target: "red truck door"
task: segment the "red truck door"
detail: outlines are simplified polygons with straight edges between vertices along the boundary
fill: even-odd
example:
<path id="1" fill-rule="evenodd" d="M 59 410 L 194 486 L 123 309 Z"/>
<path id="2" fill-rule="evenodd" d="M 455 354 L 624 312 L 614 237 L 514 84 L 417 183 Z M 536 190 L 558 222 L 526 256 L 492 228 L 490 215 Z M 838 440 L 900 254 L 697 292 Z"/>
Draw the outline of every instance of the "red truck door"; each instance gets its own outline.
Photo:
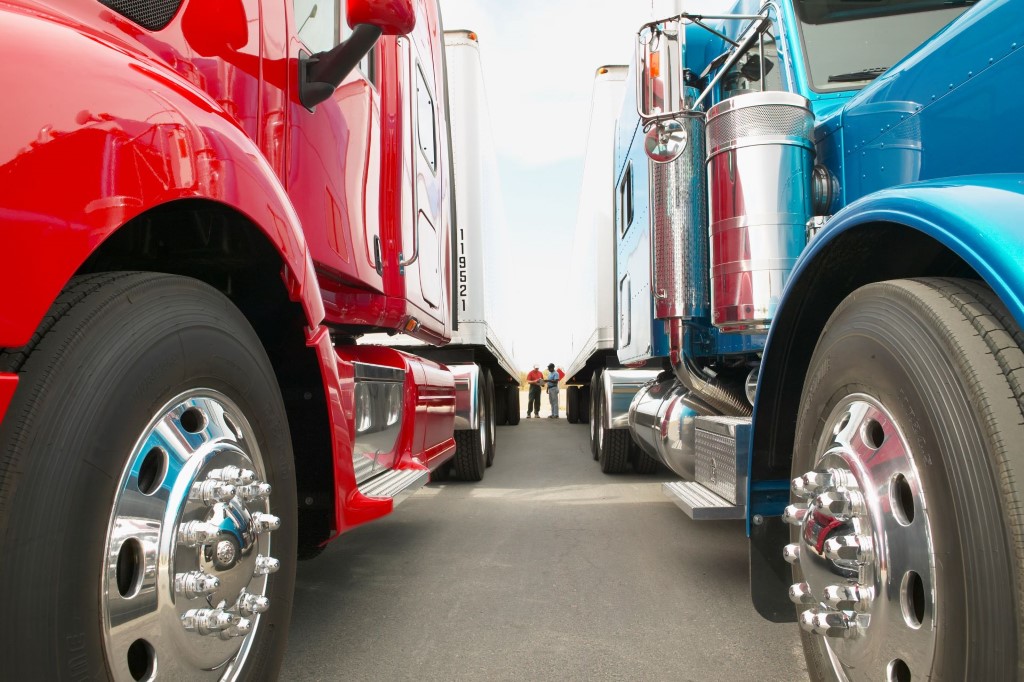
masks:
<path id="1" fill-rule="evenodd" d="M 449 324 L 448 304 L 449 298 L 447 278 L 449 245 L 448 186 L 448 141 L 444 124 L 443 79 L 439 77 L 437 57 L 441 39 L 435 13 L 428 12 L 427 20 L 418 23 L 414 32 L 401 42 L 403 67 L 405 71 L 403 82 L 409 84 L 408 123 L 406 138 L 410 143 L 408 150 L 411 162 L 407 167 L 412 176 L 406 186 L 407 194 L 403 202 L 402 259 L 405 270 L 406 294 L 408 301 L 434 320 L 432 325 L 446 330 Z"/>
<path id="2" fill-rule="evenodd" d="M 375 82 L 374 50 L 338 87 L 331 98 L 321 103 L 311 112 L 291 97 L 288 142 L 289 154 L 285 183 L 304 227 L 306 239 L 320 276 L 383 292 L 380 240 L 381 119 L 380 94 Z M 287 0 L 292 5 L 293 39 L 290 51 L 293 58 L 331 49 L 350 33 L 341 3 L 336 0 Z"/>

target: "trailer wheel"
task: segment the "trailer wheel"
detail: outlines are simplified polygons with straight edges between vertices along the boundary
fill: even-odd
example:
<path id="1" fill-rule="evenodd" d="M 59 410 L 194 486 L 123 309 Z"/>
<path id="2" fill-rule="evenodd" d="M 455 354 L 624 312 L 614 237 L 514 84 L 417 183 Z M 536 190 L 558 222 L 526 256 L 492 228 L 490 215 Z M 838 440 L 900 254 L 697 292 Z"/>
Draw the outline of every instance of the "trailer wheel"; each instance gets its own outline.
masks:
<path id="1" fill-rule="evenodd" d="M 631 439 L 630 452 L 630 462 L 634 471 L 639 474 L 647 475 L 656 474 L 659 470 L 659 462 L 651 457 L 638 445 Z"/>
<path id="2" fill-rule="evenodd" d="M 590 413 L 589 435 L 590 447 L 593 460 L 598 461 L 599 443 L 598 424 L 601 422 L 603 414 L 601 404 L 603 400 L 601 388 L 600 373 L 600 369 L 594 371 L 591 380 L 591 401 L 592 401 Z"/>
<path id="3" fill-rule="evenodd" d="M 227 298 L 204 283 L 178 276 L 144 273 L 107 273 L 74 278 L 57 299 L 28 346 L 0 353 L 0 370 L 18 373 L 19 385 L 0 429 L 0 601 L 16 625 L 0 641 L 0 660 L 9 679 L 61 679 L 86 676 L 121 680 L 161 678 L 193 680 L 276 677 L 284 654 L 294 588 L 297 502 L 288 423 L 275 375 L 260 340 L 241 313 Z"/>
<path id="4" fill-rule="evenodd" d="M 507 416 L 507 423 L 512 426 L 519 425 L 521 418 L 520 390 L 518 385 L 507 386 L 508 395 L 507 400 L 508 413 Z"/>
<path id="5" fill-rule="evenodd" d="M 580 410 L 579 405 L 580 394 L 578 386 L 569 386 L 566 390 L 566 418 L 569 423 L 578 423 Z"/>
<path id="6" fill-rule="evenodd" d="M 508 393 L 501 387 L 494 387 L 493 380 L 488 371 L 488 377 L 491 378 L 491 394 L 494 406 L 495 424 L 499 426 L 508 424 Z"/>
<path id="7" fill-rule="evenodd" d="M 783 517 L 796 525 L 786 555 L 794 563 L 792 597 L 798 609 L 809 672 L 814 680 L 1018 679 L 1024 633 L 1024 432 L 1024 337 L 990 289 L 964 280 L 920 279 L 869 284 L 850 295 L 832 315 L 813 353 L 801 400 L 793 460 L 795 502 Z"/>
<path id="8" fill-rule="evenodd" d="M 579 411 L 579 416 L 578 423 L 589 423 L 590 417 L 591 391 L 589 386 L 580 388 Z"/>

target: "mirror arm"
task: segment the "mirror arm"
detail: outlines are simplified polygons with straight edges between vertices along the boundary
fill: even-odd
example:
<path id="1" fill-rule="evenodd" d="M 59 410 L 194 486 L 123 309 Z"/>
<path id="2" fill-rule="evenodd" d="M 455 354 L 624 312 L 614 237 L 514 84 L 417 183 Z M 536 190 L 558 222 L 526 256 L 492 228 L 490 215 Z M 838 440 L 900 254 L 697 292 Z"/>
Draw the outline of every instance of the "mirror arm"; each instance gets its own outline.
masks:
<path id="1" fill-rule="evenodd" d="M 300 55 L 299 66 L 300 73 L 299 84 L 299 97 L 302 104 L 311 111 L 318 104 L 329 98 L 344 79 L 373 47 L 383 31 L 378 27 L 368 24 L 360 24 L 355 26 L 349 38 L 328 51 L 315 54 L 304 58 Z"/>

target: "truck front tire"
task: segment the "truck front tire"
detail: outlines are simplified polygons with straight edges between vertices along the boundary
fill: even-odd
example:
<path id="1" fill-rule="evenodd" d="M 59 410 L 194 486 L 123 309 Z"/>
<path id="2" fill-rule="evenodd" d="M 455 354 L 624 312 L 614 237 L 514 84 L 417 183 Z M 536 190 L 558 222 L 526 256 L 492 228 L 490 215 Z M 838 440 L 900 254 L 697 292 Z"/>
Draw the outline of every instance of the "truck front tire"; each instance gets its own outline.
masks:
<path id="1" fill-rule="evenodd" d="M 455 431 L 456 452 L 452 462 L 452 469 L 461 480 L 470 481 L 479 481 L 483 479 L 486 468 L 493 462 L 495 429 L 494 420 L 493 386 L 487 369 L 481 369 L 476 406 L 477 414 L 477 429 Z"/>
<path id="2" fill-rule="evenodd" d="M 810 677 L 815 680 L 937 679 L 1004 680 L 1020 678 L 1024 631 L 1024 405 L 1024 337 L 993 292 L 977 283 L 964 280 L 894 280 L 865 286 L 851 294 L 830 317 L 811 359 L 797 420 L 793 472 L 802 481 L 787 516 L 796 524 L 787 556 L 795 557 L 793 590 Z"/>
<path id="3" fill-rule="evenodd" d="M 294 590 L 297 502 L 288 423 L 276 378 L 259 338 L 236 307 L 219 292 L 194 279 L 151 273 L 106 273 L 76 278 L 64 289 L 28 346 L 0 353 L 0 369 L 19 373 L 19 385 L 0 429 L 0 601 L 14 626 L 0 641 L 0 660 L 9 679 L 148 679 L 155 670 L 168 679 L 266 678 L 276 676 L 283 658 Z"/>

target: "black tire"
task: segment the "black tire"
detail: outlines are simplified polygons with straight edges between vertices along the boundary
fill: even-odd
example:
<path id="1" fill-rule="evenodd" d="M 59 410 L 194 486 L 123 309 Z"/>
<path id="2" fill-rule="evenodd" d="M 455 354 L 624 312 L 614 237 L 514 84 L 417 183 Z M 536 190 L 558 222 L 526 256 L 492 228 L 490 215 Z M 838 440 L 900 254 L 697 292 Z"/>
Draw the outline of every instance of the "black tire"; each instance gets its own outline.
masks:
<path id="1" fill-rule="evenodd" d="M 627 429 L 606 429 L 603 424 L 604 416 L 604 404 L 602 400 L 598 404 L 599 418 L 595 428 L 597 435 L 597 451 L 596 458 L 602 472 L 608 474 L 617 474 L 625 472 L 629 464 L 629 456 L 632 439 Z"/>
<path id="2" fill-rule="evenodd" d="M 483 374 L 487 389 L 485 395 L 488 397 L 486 406 L 487 410 L 487 426 L 485 450 L 486 454 L 486 466 L 490 468 L 493 464 L 496 453 L 496 436 L 497 412 L 495 402 L 495 397 L 497 393 L 491 372 L 485 369 Z"/>
<path id="3" fill-rule="evenodd" d="M 591 390 L 589 386 L 580 387 L 579 412 L 579 416 L 578 423 L 588 424 L 590 420 L 591 408 Z"/>
<path id="4" fill-rule="evenodd" d="M 630 455 L 630 462 L 634 471 L 639 474 L 648 475 L 658 473 L 660 466 L 659 462 L 651 457 L 637 444 L 631 438 Z"/>
<path id="5" fill-rule="evenodd" d="M 478 428 L 473 430 L 463 430 L 455 431 L 456 453 L 452 460 L 452 470 L 459 479 L 467 481 L 479 481 L 483 479 L 485 470 L 488 465 L 488 454 L 493 451 L 488 446 L 488 441 L 493 441 L 493 425 L 489 385 L 486 370 L 481 370 L 478 386 L 479 393 L 476 407 Z"/>
<path id="6" fill-rule="evenodd" d="M 601 389 L 600 370 L 595 370 L 591 380 L 591 417 L 589 427 L 589 438 L 591 454 L 594 461 L 598 461 L 599 441 L 598 426 L 603 418 L 603 409 L 601 404 L 603 399 L 603 395 Z"/>
<path id="7" fill-rule="evenodd" d="M 861 642 L 876 655 L 860 668 L 865 676 L 884 680 L 890 658 L 919 656 L 916 667 L 901 662 L 906 679 L 1021 680 L 1024 630 L 1024 498 L 1020 487 L 1024 477 L 1024 337 L 990 289 L 966 280 L 894 280 L 865 286 L 849 296 L 832 315 L 816 346 L 802 393 L 793 460 L 794 476 L 810 470 L 832 437 L 825 430 L 857 395 L 883 406 L 899 429 L 878 426 L 877 442 L 911 451 L 911 474 L 919 480 L 908 487 L 902 522 L 909 530 L 922 523 L 916 532 L 923 540 L 915 545 L 894 534 L 889 542 L 902 548 L 898 556 L 916 557 L 931 575 L 909 600 L 920 623 L 884 629 L 885 641 Z M 824 637 L 801 632 L 810 677 L 815 680 L 836 680 Z M 887 581 L 880 590 L 898 615 L 908 599 L 899 582 L 908 572 L 888 555 Z M 922 632 L 934 640 L 927 656 L 902 648 Z M 795 583 L 803 580 L 799 563 L 794 566 Z M 881 517 L 900 500 L 882 506 Z M 928 504 L 917 506 L 918 493 Z M 933 570 L 927 557 L 936 557 Z"/>
<path id="8" fill-rule="evenodd" d="M 520 391 L 518 385 L 507 386 L 508 395 L 507 400 L 507 424 L 514 426 L 519 424 L 521 419 L 521 414 Z"/>
<path id="9" fill-rule="evenodd" d="M 508 421 L 509 410 L 508 405 L 508 395 L 503 386 L 495 386 L 492 378 L 491 389 L 491 394 L 494 408 L 495 424 L 498 426 L 506 425 Z M 489 371 L 487 377 L 491 377 Z"/>
<path id="10" fill-rule="evenodd" d="M 184 427 L 186 412 L 164 412 L 178 400 L 220 400 L 237 412 L 238 430 L 259 447 L 244 445 L 272 489 L 268 507 L 282 522 L 272 536 L 273 555 L 281 567 L 269 576 L 266 594 L 271 608 L 260 616 L 240 678 L 275 678 L 284 655 L 293 597 L 297 540 L 295 476 L 287 418 L 276 378 L 260 340 L 238 309 L 220 293 L 195 279 L 152 273 L 107 273 L 74 278 L 56 300 L 28 346 L 0 353 L 0 370 L 18 372 L 19 385 L 0 428 L 0 557 L 0 599 L 6 616 L 18 622 L 0 640 L 0 654 L 6 679 L 126 678 L 131 672 L 144 675 L 155 650 L 161 673 L 180 678 L 192 677 L 167 640 L 180 637 L 166 629 L 180 623 L 129 631 L 133 645 L 105 644 L 104 623 L 110 584 L 108 533 L 122 499 L 148 495 L 156 514 L 179 473 L 166 466 L 148 480 L 141 474 L 154 451 L 140 436 L 156 433 L 156 422 L 170 430 Z M 164 549 L 152 550 L 161 560 L 149 573 L 150 554 L 136 554 L 135 579 L 174 580 L 162 563 Z M 148 612 L 144 590 L 124 598 L 119 608 Z M 116 588 L 121 589 L 123 547 L 140 542 L 133 534 L 119 544 Z M 200 420 L 191 433 L 213 433 L 214 425 Z M 149 527 L 164 537 L 168 530 L 155 520 Z M 176 555 L 200 552 L 180 544 Z M 180 454 L 177 443 L 167 440 L 172 456 Z M 216 426 L 221 435 L 226 425 L 221 416 Z M 190 407 L 203 416 L 216 413 Z M 189 462 L 206 459 L 197 453 Z"/>
<path id="11" fill-rule="evenodd" d="M 430 482 L 443 482 L 449 480 L 452 467 L 452 461 L 450 460 L 441 465 L 431 472 L 430 477 Z"/>
<path id="12" fill-rule="evenodd" d="M 578 386 L 569 386 L 566 390 L 566 418 L 569 423 L 578 423 L 580 419 L 580 408 L 579 404 L 580 398 L 580 392 Z"/>

